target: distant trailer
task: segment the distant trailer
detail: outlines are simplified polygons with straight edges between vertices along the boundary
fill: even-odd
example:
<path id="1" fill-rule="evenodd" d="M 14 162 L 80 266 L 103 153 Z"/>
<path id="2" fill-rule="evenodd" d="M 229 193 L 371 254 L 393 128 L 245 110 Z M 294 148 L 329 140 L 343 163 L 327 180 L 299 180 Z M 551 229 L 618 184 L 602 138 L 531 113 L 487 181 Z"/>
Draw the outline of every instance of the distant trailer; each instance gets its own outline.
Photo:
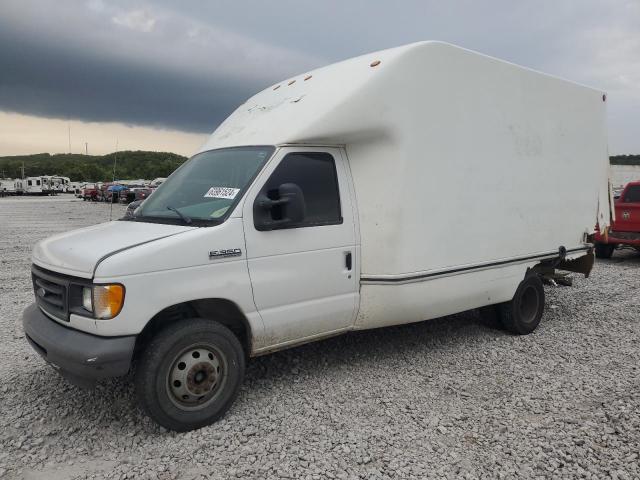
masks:
<path id="1" fill-rule="evenodd" d="M 45 195 L 53 195 L 57 193 L 56 186 L 56 182 L 55 179 L 57 178 L 50 175 L 44 175 L 40 177 L 41 181 L 42 193 Z"/>
<path id="2" fill-rule="evenodd" d="M 67 193 L 72 193 L 77 196 L 79 196 L 81 192 L 81 183 L 79 182 L 69 182 L 69 184 L 67 188 Z"/>
<path id="3" fill-rule="evenodd" d="M 0 196 L 15 195 L 16 193 L 16 180 L 10 179 L 0 179 Z"/>
<path id="4" fill-rule="evenodd" d="M 17 195 L 21 195 L 24 193 L 26 181 L 25 179 L 15 179 L 14 182 L 15 190 L 15 194 Z"/>
<path id="5" fill-rule="evenodd" d="M 38 176 L 39 177 L 26 177 L 23 181 L 23 193 L 30 195 L 41 195 L 46 193 L 46 186 L 43 187 L 43 182 L 42 178 Z"/>
<path id="6" fill-rule="evenodd" d="M 73 191 L 72 187 L 71 186 L 71 181 L 69 177 L 57 177 L 61 179 L 61 183 L 63 186 L 65 194 L 66 193 L 72 193 Z"/>
<path id="7" fill-rule="evenodd" d="M 69 177 L 57 176 L 51 176 L 50 182 L 51 190 L 52 194 L 63 193 L 69 193 L 73 191 L 70 186 L 71 182 Z"/>

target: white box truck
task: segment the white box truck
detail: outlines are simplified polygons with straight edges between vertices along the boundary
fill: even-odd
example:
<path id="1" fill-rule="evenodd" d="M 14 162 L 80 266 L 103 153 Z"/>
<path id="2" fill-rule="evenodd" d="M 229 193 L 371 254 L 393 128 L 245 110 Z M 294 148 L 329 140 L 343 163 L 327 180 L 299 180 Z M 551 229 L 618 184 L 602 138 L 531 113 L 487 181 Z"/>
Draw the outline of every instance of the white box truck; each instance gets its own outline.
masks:
<path id="1" fill-rule="evenodd" d="M 422 42 L 358 57 L 288 79 L 263 90 L 243 104 L 214 132 L 200 151 L 171 175 L 128 221 L 115 221 L 55 236 L 36 244 L 32 271 L 36 302 L 25 310 L 22 323 L 31 346 L 62 374 L 77 383 L 128 373 L 134 360 L 138 401 L 155 421 L 172 430 L 189 430 L 214 422 L 231 406 L 242 380 L 246 358 L 351 331 L 421 321 L 480 307 L 515 335 L 533 332 L 543 314 L 544 296 L 540 275 L 562 269 L 588 274 L 594 261 L 590 238 L 597 221 L 605 229 L 611 218 L 604 93 L 444 43 Z"/>

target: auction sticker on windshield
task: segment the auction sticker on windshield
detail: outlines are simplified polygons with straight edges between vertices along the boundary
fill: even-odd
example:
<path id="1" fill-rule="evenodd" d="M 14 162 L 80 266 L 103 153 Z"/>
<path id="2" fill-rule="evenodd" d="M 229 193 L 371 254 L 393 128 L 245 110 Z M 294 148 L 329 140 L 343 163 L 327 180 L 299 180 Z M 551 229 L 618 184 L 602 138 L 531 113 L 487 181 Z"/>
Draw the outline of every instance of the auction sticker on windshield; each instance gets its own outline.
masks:
<path id="1" fill-rule="evenodd" d="M 212 187 L 205 193 L 204 198 L 234 199 L 240 190 L 240 189 L 236 188 L 226 187 Z"/>

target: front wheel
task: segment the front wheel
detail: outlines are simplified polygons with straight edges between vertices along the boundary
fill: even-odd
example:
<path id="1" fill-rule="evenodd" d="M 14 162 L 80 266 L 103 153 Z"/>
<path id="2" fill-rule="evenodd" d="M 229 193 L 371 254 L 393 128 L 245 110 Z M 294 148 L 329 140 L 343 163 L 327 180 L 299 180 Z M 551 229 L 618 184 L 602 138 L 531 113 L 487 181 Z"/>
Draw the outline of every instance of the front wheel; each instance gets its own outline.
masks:
<path id="1" fill-rule="evenodd" d="M 189 319 L 179 321 L 158 333 L 146 347 L 141 356 L 135 375 L 136 394 L 139 402 L 148 415 L 159 424 L 171 430 L 184 431 L 196 429 L 213 423 L 228 410 L 237 396 L 244 374 L 244 351 L 236 336 L 226 327 L 214 321 L 203 319 Z"/>
<path id="2" fill-rule="evenodd" d="M 502 324 L 506 330 L 518 335 L 525 335 L 533 332 L 539 324 L 544 310 L 545 298 L 544 290 L 542 282 L 538 275 L 530 275 L 522 281 L 518 287 L 512 300 L 500 305 L 500 316 Z"/>

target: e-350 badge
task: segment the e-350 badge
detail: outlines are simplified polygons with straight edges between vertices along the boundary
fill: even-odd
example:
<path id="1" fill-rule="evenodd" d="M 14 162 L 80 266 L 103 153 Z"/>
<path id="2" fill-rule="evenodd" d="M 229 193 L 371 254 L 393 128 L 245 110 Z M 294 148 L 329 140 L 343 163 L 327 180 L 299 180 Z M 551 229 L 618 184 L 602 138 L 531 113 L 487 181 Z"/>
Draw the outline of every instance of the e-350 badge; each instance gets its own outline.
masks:
<path id="1" fill-rule="evenodd" d="M 241 256 L 242 252 L 240 248 L 232 248 L 234 249 L 229 249 L 213 250 L 209 252 L 209 258 L 212 259 L 217 258 L 232 257 Z"/>

